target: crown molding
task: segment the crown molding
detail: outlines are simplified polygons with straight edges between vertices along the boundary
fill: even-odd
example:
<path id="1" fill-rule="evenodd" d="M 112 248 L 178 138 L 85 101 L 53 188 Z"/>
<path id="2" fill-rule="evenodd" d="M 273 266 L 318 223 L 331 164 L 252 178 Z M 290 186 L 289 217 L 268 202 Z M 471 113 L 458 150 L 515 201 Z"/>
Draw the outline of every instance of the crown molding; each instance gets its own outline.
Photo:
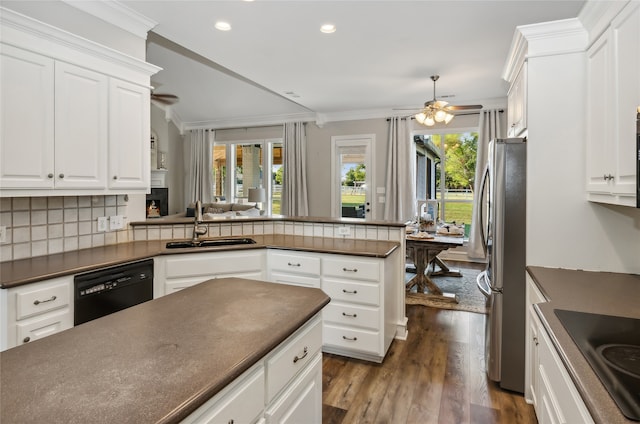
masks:
<path id="1" fill-rule="evenodd" d="M 291 122 L 304 122 L 315 121 L 317 117 L 315 113 L 300 113 L 277 115 L 272 115 L 241 117 L 236 118 L 216 119 L 204 121 L 187 122 L 183 123 L 181 131 L 185 131 L 193 129 L 215 129 L 236 128 L 260 126 L 275 125 Z"/>
<path id="2" fill-rule="evenodd" d="M 604 32 L 614 17 L 632 0 L 624 1 L 587 1 L 578 15 L 578 18 L 586 29 L 588 33 L 588 48 Z"/>
<path id="3" fill-rule="evenodd" d="M 159 24 L 136 11 L 115 0 L 89 1 L 67 0 L 60 0 L 65 3 L 86 13 L 105 21 L 139 37 L 146 40 L 148 31 Z"/>

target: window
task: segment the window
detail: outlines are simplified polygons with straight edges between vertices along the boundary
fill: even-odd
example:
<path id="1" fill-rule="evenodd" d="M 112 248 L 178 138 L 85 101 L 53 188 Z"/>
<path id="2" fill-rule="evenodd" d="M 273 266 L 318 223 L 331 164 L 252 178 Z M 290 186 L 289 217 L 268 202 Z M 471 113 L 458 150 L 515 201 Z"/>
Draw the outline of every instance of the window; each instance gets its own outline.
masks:
<path id="1" fill-rule="evenodd" d="M 436 199 L 438 203 L 438 220 L 471 226 L 472 207 L 478 136 L 477 132 L 464 132 L 462 133 L 446 133 L 414 136 L 417 146 L 416 171 L 417 179 L 417 199 Z"/>
<path id="2" fill-rule="evenodd" d="M 213 153 L 214 189 L 214 197 L 220 201 L 236 203 L 248 203 L 249 188 L 265 187 L 268 202 L 257 206 L 269 214 L 279 214 L 282 177 L 282 144 L 280 140 L 260 140 L 256 141 L 216 142 Z M 264 170 L 271 170 L 267 175 Z"/>

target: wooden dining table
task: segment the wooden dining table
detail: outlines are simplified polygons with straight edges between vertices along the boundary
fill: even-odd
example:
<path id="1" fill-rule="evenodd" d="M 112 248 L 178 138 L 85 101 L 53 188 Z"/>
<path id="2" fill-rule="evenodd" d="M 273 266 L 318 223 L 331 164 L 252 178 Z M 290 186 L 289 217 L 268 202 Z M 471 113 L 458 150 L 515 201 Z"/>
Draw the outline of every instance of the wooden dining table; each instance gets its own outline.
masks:
<path id="1" fill-rule="evenodd" d="M 406 283 L 406 290 L 410 291 L 413 287 L 417 286 L 417 292 L 426 294 L 446 301 L 458 303 L 457 295 L 450 293 L 444 293 L 430 277 L 437 275 L 442 275 L 462 277 L 462 275 L 459 271 L 450 269 L 444 261 L 438 258 L 438 254 L 450 248 L 454 248 L 463 245 L 463 237 L 443 236 L 434 234 L 433 238 L 415 238 L 407 234 L 406 243 L 407 256 L 411 258 L 416 268 L 416 274 L 410 281 Z M 433 264 L 434 270 L 430 274 L 428 268 Z M 438 265 L 439 269 L 435 271 L 435 265 Z"/>

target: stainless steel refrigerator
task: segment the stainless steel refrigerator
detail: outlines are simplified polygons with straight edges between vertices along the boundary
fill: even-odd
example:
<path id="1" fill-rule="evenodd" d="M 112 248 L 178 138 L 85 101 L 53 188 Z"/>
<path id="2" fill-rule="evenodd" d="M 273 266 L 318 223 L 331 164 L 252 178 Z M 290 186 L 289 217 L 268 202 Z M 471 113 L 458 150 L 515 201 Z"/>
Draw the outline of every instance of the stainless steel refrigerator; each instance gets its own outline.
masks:
<path id="1" fill-rule="evenodd" d="M 485 336 L 485 352 L 487 372 L 490 379 L 498 382 L 502 388 L 518 392 L 524 392 L 525 361 L 525 318 L 526 314 L 525 295 L 526 203 L 526 139 L 515 138 L 492 140 L 489 145 L 488 162 L 481 187 L 481 201 L 477 209 L 482 227 L 483 241 L 488 260 L 486 269 L 477 276 L 478 289 L 487 297 L 488 312 Z"/>

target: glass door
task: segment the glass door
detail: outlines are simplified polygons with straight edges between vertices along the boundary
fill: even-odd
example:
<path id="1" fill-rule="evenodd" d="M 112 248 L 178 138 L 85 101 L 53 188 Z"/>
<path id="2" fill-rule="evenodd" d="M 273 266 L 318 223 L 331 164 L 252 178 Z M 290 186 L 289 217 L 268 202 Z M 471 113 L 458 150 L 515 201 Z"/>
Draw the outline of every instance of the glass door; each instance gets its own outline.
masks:
<path id="1" fill-rule="evenodd" d="M 332 217 L 354 218 L 358 219 L 373 218 L 373 214 L 371 205 L 372 171 L 371 167 L 372 159 L 372 136 L 341 136 L 332 138 L 332 148 L 333 152 L 332 159 L 332 204 L 333 208 Z"/>

